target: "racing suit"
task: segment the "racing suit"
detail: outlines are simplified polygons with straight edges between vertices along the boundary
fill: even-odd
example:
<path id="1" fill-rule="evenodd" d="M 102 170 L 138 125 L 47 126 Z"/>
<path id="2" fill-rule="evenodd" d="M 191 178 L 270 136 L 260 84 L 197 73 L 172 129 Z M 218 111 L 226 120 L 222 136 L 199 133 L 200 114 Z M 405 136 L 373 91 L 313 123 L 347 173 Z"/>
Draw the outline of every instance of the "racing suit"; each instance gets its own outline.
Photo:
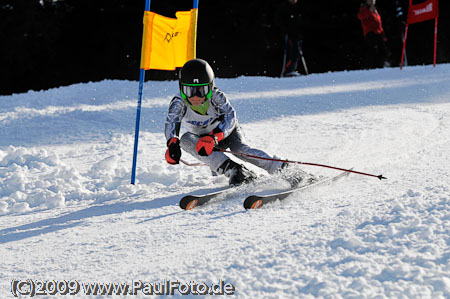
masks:
<path id="1" fill-rule="evenodd" d="M 168 141 L 174 137 L 179 138 L 180 130 L 182 124 L 185 132 L 180 139 L 180 147 L 200 161 L 209 165 L 213 172 L 221 173 L 219 168 L 229 157 L 222 152 L 214 151 L 208 156 L 202 156 L 197 153 L 196 148 L 196 144 L 201 137 L 207 135 L 216 128 L 220 129 L 224 134 L 224 138 L 216 147 L 220 149 L 229 149 L 232 151 L 267 158 L 273 158 L 266 153 L 260 150 L 252 148 L 247 145 L 241 128 L 238 123 L 235 110 L 231 105 L 225 94 L 215 86 L 209 101 L 209 107 L 205 115 L 198 113 L 191 109 L 188 103 L 179 95 L 175 96 L 170 103 L 165 125 L 165 136 Z M 281 168 L 282 162 L 257 159 L 243 156 L 238 156 L 238 158 L 264 169 L 270 173 L 273 173 Z"/>

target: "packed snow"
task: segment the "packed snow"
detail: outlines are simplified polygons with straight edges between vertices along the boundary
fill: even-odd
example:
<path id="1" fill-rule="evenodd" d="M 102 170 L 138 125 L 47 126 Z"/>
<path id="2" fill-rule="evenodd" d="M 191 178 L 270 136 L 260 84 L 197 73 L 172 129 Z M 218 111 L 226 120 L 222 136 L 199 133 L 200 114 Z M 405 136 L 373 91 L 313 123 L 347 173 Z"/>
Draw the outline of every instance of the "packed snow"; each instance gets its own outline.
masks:
<path id="1" fill-rule="evenodd" d="M 14 281 L 76 281 L 80 283 L 141 282 L 158 283 L 168 280 L 187 284 L 195 282 L 210 285 L 221 281 L 233 285 L 235 296 L 246 298 L 450 298 L 450 65 L 443 64 L 436 67 L 426 66 L 317 74 L 292 78 L 241 77 L 233 79 L 216 79 L 216 85 L 226 92 L 235 108 L 249 144 L 276 156 L 292 160 L 324 164 L 387 176 L 385 180 L 353 174 L 335 184 L 297 193 L 284 200 L 250 211 L 243 210 L 242 201 L 248 195 L 282 187 L 265 176 L 260 183 L 231 190 L 210 204 L 188 211 L 179 209 L 178 202 L 183 195 L 204 193 L 227 186 L 226 177 L 211 176 L 209 168 L 167 164 L 164 159 L 166 144 L 163 128 L 169 102 L 179 86 L 175 81 L 145 82 L 136 185 L 130 184 L 138 83 L 133 81 L 108 80 L 0 97 L 0 252 L 2 269 L 0 273 L 0 298 L 13 297 Z M 304 165 L 304 170 L 316 175 L 330 177 L 339 171 Z M 190 163 L 196 160 L 185 152 L 182 158 Z M 82 286 L 76 297 L 89 297 Z M 246 166 L 261 175 L 266 173 L 250 165 Z M 138 291 L 134 298 L 148 297 Z M 175 297 L 186 297 L 175 291 Z"/>

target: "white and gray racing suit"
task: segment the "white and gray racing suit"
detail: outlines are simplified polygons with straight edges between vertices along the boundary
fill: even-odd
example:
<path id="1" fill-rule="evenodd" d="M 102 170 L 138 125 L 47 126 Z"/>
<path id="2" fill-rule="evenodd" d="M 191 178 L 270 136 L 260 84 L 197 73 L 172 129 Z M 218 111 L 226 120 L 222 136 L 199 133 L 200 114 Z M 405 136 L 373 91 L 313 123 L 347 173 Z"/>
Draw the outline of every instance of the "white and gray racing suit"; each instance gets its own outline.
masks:
<path id="1" fill-rule="evenodd" d="M 229 158 L 222 152 L 213 151 L 209 156 L 200 156 L 196 150 L 196 145 L 200 137 L 207 135 L 217 127 L 224 133 L 224 139 L 216 147 L 222 149 L 228 148 L 232 151 L 268 158 L 273 158 L 261 150 L 249 147 L 246 143 L 244 136 L 236 118 L 236 113 L 226 96 L 222 91 L 215 87 L 212 92 L 208 109 L 206 115 L 202 115 L 192 110 L 188 104 L 182 99 L 180 95 L 174 97 L 170 103 L 165 125 L 165 134 L 167 141 L 174 137 L 179 137 L 180 129 L 182 124 L 185 131 L 180 140 L 180 147 L 200 161 L 209 165 L 212 171 L 221 173 L 219 167 Z M 250 158 L 243 156 L 238 156 L 238 158 L 255 165 L 271 173 L 273 173 L 281 167 L 281 162 Z"/>

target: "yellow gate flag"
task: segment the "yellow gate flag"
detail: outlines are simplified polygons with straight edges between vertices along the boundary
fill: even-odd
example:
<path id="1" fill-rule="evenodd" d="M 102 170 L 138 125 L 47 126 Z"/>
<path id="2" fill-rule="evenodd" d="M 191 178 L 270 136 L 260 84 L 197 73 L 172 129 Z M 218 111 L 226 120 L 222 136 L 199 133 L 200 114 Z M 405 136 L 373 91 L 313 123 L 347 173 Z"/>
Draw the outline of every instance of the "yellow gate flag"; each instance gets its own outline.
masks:
<path id="1" fill-rule="evenodd" d="M 176 18 L 170 18 L 162 16 L 150 11 L 144 11 L 144 26 L 140 68 L 146 70 L 150 69 L 169 70 L 174 70 L 178 67 L 182 67 L 186 61 L 196 58 L 197 13 L 198 9 L 192 9 L 189 11 L 184 11 L 176 12 Z"/>

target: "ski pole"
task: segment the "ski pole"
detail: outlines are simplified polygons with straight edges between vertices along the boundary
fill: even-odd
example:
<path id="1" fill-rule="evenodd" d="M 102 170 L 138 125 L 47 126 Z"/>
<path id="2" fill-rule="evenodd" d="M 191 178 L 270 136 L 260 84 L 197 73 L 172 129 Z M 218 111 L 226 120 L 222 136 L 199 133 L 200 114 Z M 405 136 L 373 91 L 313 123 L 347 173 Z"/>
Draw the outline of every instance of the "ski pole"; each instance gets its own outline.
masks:
<path id="1" fill-rule="evenodd" d="M 314 163 L 304 162 L 286 160 L 271 158 L 262 157 L 249 154 L 242 153 L 225 150 L 219 149 L 214 149 L 217 151 L 228 153 L 235 155 L 264 160 L 274 161 L 281 162 L 306 165 L 312 166 L 316 166 L 328 168 L 358 174 L 373 177 L 375 177 L 381 180 L 383 179 L 387 179 L 387 178 L 381 175 L 375 175 L 367 173 L 356 171 L 349 169 L 345 169 L 327 165 Z"/>
<path id="2" fill-rule="evenodd" d="M 181 162 L 186 165 L 189 166 L 207 166 L 207 164 L 203 163 L 191 163 L 187 162 L 182 159 L 180 159 L 180 163 Z"/>
<path id="3" fill-rule="evenodd" d="M 299 49 L 300 55 L 302 62 L 305 72 L 306 75 L 310 74 L 308 73 L 308 69 L 306 63 L 303 53 L 302 48 L 302 40 L 300 40 L 299 43 Z"/>
<path id="4" fill-rule="evenodd" d="M 286 33 L 285 37 L 284 54 L 283 58 L 283 62 L 282 69 L 280 77 L 284 77 L 284 73 L 286 69 L 287 50 L 288 44 L 288 36 Z"/>

